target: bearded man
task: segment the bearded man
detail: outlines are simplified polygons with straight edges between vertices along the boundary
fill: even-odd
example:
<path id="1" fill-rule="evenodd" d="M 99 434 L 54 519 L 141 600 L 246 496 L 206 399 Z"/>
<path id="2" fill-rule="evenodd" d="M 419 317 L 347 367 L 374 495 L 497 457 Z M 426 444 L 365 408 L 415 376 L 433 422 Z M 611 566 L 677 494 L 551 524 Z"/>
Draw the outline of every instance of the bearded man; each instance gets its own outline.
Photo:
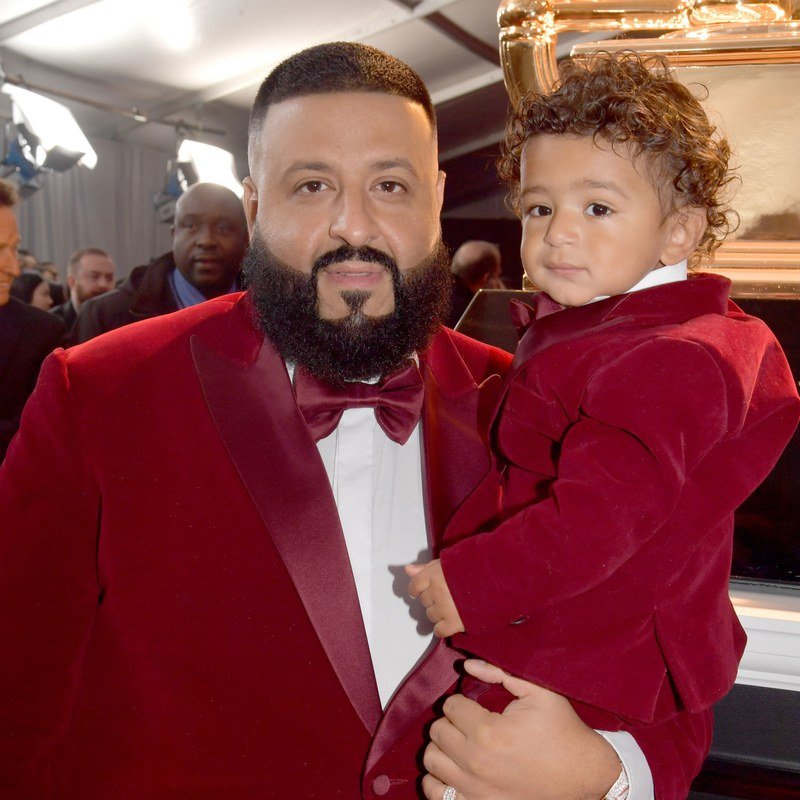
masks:
<path id="1" fill-rule="evenodd" d="M 120 329 L 49 358 L 1 474 L 0 612 L 0 798 L 74 799 L 420 797 L 420 754 L 436 700 L 455 682 L 454 653 L 441 643 L 429 653 L 430 629 L 411 617 L 401 565 L 432 556 L 448 519 L 490 469 L 485 423 L 509 356 L 444 329 L 450 275 L 438 225 L 445 177 L 438 169 L 434 109 L 419 77 L 398 60 L 363 45 L 340 43 L 312 48 L 281 63 L 263 82 L 252 111 L 244 206 L 252 241 L 244 267 L 249 290 Z M 498 741 L 516 741 L 551 797 L 602 796 L 621 770 L 616 751 L 557 702 L 511 718 Z M 493 763 L 503 781 L 522 773 L 517 756 L 499 753 Z M 450 774 L 452 749 L 441 739 L 432 759 Z M 516 735 L 517 719 L 533 720 L 545 733 Z M 445 784 L 428 775 L 425 791 L 441 798 Z M 466 743 L 477 729 L 456 713 Z M 458 778 L 469 779 L 470 759 L 462 759 Z M 492 774 L 479 777 L 492 793 Z"/>
<path id="2" fill-rule="evenodd" d="M 67 265 L 67 283 L 69 290 L 69 298 L 63 303 L 53 308 L 52 312 L 64 321 L 69 332 L 75 323 L 79 311 L 86 301 L 110 292 L 114 287 L 115 266 L 113 261 L 106 251 L 95 247 L 81 248 L 72 254 Z"/>

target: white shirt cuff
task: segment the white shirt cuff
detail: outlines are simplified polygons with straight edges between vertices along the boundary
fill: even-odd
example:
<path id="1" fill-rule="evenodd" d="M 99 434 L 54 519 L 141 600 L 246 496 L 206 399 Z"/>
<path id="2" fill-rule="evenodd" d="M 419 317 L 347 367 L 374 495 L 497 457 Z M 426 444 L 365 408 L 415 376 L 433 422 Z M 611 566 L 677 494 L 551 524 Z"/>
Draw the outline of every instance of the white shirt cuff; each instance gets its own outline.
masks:
<path id="1" fill-rule="evenodd" d="M 624 731 L 611 732 L 598 730 L 597 732 L 606 739 L 616 751 L 628 776 L 629 786 L 628 800 L 654 800 L 654 788 L 651 770 L 642 751 L 631 734 Z"/>

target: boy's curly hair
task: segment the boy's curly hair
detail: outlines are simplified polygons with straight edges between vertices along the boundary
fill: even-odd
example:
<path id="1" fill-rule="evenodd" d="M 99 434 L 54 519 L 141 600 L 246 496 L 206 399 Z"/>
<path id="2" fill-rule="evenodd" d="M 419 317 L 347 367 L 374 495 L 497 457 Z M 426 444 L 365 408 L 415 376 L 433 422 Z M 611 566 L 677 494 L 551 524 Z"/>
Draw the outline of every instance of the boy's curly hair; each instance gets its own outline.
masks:
<path id="1" fill-rule="evenodd" d="M 632 51 L 600 52 L 586 58 L 566 59 L 560 66 L 560 78 L 551 94 L 528 93 L 509 118 L 498 164 L 500 178 L 510 185 L 512 202 L 518 207 L 520 187 L 520 161 L 524 145 L 531 137 L 542 134 L 591 135 L 615 146 L 621 143 L 632 147 L 634 161 L 644 156 L 663 204 L 665 186 L 672 187 L 665 214 L 685 204 L 705 208 L 708 225 L 697 252 L 710 255 L 736 226 L 739 220 L 727 203 L 724 191 L 735 178 L 728 170 L 730 146 L 711 123 L 700 103 L 685 86 L 672 77 L 667 60 L 660 56 L 644 56 Z"/>

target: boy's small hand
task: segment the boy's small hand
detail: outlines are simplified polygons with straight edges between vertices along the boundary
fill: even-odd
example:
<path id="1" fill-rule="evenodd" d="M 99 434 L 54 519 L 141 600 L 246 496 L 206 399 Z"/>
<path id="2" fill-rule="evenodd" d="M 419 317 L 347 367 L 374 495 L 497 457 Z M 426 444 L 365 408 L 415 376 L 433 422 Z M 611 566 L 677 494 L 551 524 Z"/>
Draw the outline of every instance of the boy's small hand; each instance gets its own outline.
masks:
<path id="1" fill-rule="evenodd" d="M 419 599 L 425 609 L 428 618 L 434 625 L 434 634 L 440 638 L 444 638 L 464 631 L 465 629 L 446 582 L 439 559 L 435 559 L 427 564 L 410 564 L 405 566 L 405 570 L 411 579 L 409 583 L 409 594 L 413 597 Z"/>

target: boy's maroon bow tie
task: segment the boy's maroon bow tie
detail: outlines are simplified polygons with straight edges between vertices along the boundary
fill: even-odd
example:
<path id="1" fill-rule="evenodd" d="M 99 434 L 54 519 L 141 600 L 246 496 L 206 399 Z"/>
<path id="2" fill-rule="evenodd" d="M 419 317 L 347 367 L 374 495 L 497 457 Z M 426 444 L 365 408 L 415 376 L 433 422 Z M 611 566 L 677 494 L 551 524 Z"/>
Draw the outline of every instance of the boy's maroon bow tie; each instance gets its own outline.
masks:
<path id="1" fill-rule="evenodd" d="M 377 421 L 388 437 L 399 444 L 404 444 L 410 436 L 419 419 L 423 401 L 423 383 L 419 368 L 412 360 L 406 365 L 375 384 L 349 382 L 340 387 L 331 385 L 317 378 L 298 365 L 294 377 L 294 389 L 298 405 L 316 442 L 327 436 L 337 427 L 345 408 L 374 407 Z"/>

